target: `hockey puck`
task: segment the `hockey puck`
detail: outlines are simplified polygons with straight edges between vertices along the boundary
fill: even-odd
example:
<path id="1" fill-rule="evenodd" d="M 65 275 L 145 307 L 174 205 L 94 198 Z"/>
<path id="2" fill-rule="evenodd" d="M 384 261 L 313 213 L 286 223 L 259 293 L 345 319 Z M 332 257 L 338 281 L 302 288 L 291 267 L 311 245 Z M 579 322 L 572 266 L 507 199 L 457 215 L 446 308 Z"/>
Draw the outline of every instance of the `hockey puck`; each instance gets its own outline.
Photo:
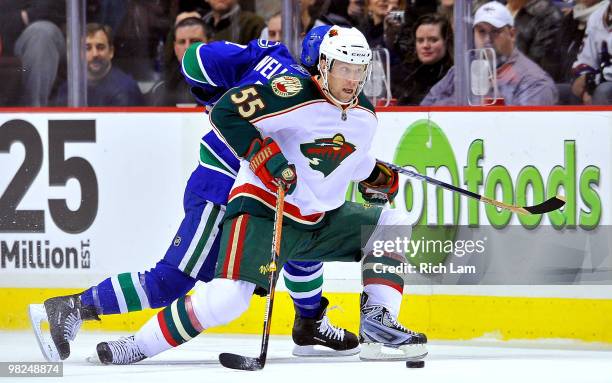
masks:
<path id="1" fill-rule="evenodd" d="M 422 368 L 425 366 L 425 362 L 422 360 L 418 360 L 420 361 L 406 361 L 406 367 L 409 368 Z"/>

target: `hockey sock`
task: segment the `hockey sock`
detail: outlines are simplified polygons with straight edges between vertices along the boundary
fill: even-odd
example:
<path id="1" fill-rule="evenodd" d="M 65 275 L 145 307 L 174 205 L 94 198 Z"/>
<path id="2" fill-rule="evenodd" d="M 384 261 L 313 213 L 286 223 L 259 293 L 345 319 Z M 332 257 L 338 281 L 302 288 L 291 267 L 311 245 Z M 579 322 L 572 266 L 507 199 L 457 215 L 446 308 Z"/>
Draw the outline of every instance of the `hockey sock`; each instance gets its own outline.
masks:
<path id="1" fill-rule="evenodd" d="M 214 279 L 213 281 L 198 286 L 192 296 L 180 298 L 151 318 L 135 335 L 135 340 L 141 350 L 147 357 L 151 357 L 171 348 L 175 347 L 193 338 L 205 329 L 226 324 L 240 316 L 248 307 L 255 287 L 254 283 L 225 279 Z"/>
<path id="2" fill-rule="evenodd" d="M 106 315 L 111 314 L 125 313 L 131 311 L 137 311 L 150 307 L 148 299 L 140 280 L 140 273 L 124 273 L 108 278 L 99 284 L 90 288 L 83 293 L 81 297 L 82 303 L 87 306 L 95 306 L 97 313 Z"/>
<path id="3" fill-rule="evenodd" d="M 385 285 L 379 284 L 371 284 L 364 287 L 364 292 L 367 293 L 369 298 L 368 305 L 381 305 L 386 307 L 396 318 L 399 314 L 402 298 L 402 294 L 395 289 Z"/>
<path id="4" fill-rule="evenodd" d="M 173 266 L 162 260 L 152 269 L 144 273 L 124 273 L 106 279 L 99 284 L 90 288 L 83 293 L 81 299 L 83 304 L 89 306 L 95 306 L 98 313 L 103 315 L 116 314 L 142 310 L 146 308 L 158 308 L 167 306 L 176 299 L 186 294 L 195 285 L 195 280 L 182 272 L 177 267 Z"/>
<path id="5" fill-rule="evenodd" d="M 405 260 L 404 256 L 393 253 L 385 253 L 380 257 L 376 257 L 372 253 L 363 258 L 362 274 L 364 290 L 370 297 L 370 303 L 383 305 L 393 312 L 394 316 L 398 314 L 402 296 L 404 283 L 403 276 L 397 272 L 397 271 Z"/>
<path id="6" fill-rule="evenodd" d="M 191 339 L 199 334 L 203 329 L 194 312 L 190 295 L 178 299 L 169 306 L 165 308 L 147 322 L 135 335 L 135 340 L 138 344 L 141 350 L 147 357 L 151 357 L 171 348 L 175 347 Z"/>
<path id="7" fill-rule="evenodd" d="M 381 213 L 375 228 L 363 250 L 365 256 L 362 261 L 362 277 L 364 292 L 368 293 L 370 304 L 382 305 L 386 307 L 395 315 L 399 313 L 404 283 L 403 266 L 406 261 L 404 254 L 405 250 L 396 243 L 404 243 L 411 238 L 412 228 L 406 214 L 397 209 L 384 209 Z M 392 251 L 387 250 L 388 245 L 392 245 Z"/>
<path id="8" fill-rule="evenodd" d="M 366 286 L 372 284 L 383 284 L 395 289 L 401 294 L 403 293 L 404 280 L 403 276 L 400 272 L 402 266 L 405 260 L 405 256 L 394 253 L 385 253 L 382 257 L 377 257 L 372 254 L 367 255 L 363 260 L 362 271 L 363 285 Z"/>
<path id="9" fill-rule="evenodd" d="M 322 294 L 323 274 L 323 264 L 320 262 L 290 262 L 285 263 L 283 273 L 285 284 L 300 316 L 306 318 L 314 318 L 318 316 L 320 309 L 320 303 Z"/>

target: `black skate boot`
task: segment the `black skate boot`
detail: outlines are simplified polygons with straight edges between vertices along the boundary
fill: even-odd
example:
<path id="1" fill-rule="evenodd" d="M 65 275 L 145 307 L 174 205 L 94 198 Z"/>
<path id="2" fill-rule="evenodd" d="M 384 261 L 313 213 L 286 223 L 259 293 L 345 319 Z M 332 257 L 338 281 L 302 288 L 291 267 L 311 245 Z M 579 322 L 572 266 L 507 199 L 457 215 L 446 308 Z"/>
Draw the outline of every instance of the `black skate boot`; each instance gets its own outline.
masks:
<path id="1" fill-rule="evenodd" d="M 292 354 L 296 356 L 340 356 L 353 355 L 359 353 L 359 343 L 356 335 L 347 330 L 336 327 L 330 323 L 326 313 L 329 302 L 325 297 L 322 297 L 320 311 L 316 318 L 304 318 L 300 316 L 297 307 L 295 316 L 292 337 L 295 344 Z M 315 348 L 315 346 L 323 346 L 323 348 Z"/>
<path id="2" fill-rule="evenodd" d="M 67 359 L 70 354 L 70 346 L 69 342 L 75 339 L 76 335 L 79 330 L 81 325 L 84 320 L 100 320 L 97 314 L 95 307 L 82 305 L 81 300 L 81 294 L 62 296 L 48 299 L 44 302 L 44 306 L 49 323 L 51 336 L 59 354 L 61 360 Z"/>
<path id="3" fill-rule="evenodd" d="M 416 360 L 424 358 L 427 354 L 426 346 L 427 338 L 425 334 L 411 331 L 400 324 L 387 308 L 381 305 L 372 305 L 368 303 L 369 296 L 364 292 L 361 296 L 361 304 L 360 331 L 359 338 L 361 345 L 360 359 L 365 360 Z"/>
<path id="4" fill-rule="evenodd" d="M 116 341 L 111 341 L 99 343 L 96 348 L 98 361 L 94 358 L 88 358 L 88 361 L 93 363 L 98 362 L 108 365 L 109 364 L 123 365 L 136 363 L 145 359 L 146 357 L 139 347 L 135 340 L 134 336 L 127 337 L 123 337 Z"/>

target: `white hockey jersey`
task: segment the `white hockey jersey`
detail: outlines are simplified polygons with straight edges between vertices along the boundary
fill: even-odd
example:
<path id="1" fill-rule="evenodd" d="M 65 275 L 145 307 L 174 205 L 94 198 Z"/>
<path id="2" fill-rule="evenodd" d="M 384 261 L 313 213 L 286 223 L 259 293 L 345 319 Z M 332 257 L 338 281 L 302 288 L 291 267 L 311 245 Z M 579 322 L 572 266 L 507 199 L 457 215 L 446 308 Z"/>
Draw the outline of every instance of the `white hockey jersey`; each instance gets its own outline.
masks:
<path id="1" fill-rule="evenodd" d="M 217 104 L 210 114 L 212 123 L 240 158 L 244 154 L 251 141 L 258 137 L 270 137 L 276 141 L 287 160 L 296 167 L 297 185 L 293 193 L 286 196 L 285 211 L 288 218 L 300 224 L 315 225 L 323 219 L 324 213 L 336 209 L 344 203 L 346 191 L 351 181 L 361 181 L 370 175 L 375 165 L 375 159 L 369 152 L 377 124 L 377 120 L 372 106 L 365 98 L 361 97 L 358 104 L 346 110 L 346 120 L 341 119 L 342 111 L 326 99 L 314 80 L 290 76 L 279 76 L 266 86 L 250 86 L 231 90 Z M 227 216 L 247 212 L 256 215 L 270 215 L 275 206 L 275 194 L 268 189 L 251 170 L 247 161 L 242 160 L 240 169 L 229 198 Z M 263 105 L 257 112 L 249 112 L 258 105 Z"/>
<path id="2" fill-rule="evenodd" d="M 585 73 L 598 71 L 601 63 L 601 54 L 605 49 L 609 53 L 612 49 L 612 25 L 608 25 L 605 20 L 609 6 L 606 3 L 606 6 L 602 6 L 589 17 L 587 24 L 583 45 L 572 68 L 573 75 L 577 77 Z M 607 65 L 612 65 L 612 62 L 608 62 Z M 604 43 L 607 45 L 605 48 Z"/>

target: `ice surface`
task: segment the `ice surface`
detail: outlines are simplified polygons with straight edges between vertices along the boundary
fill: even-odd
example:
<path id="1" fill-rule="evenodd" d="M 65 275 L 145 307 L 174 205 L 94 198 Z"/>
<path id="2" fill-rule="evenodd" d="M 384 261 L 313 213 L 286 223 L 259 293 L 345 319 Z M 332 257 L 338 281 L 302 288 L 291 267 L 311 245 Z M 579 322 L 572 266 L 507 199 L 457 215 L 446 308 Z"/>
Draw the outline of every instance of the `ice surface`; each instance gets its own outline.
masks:
<path id="1" fill-rule="evenodd" d="M 477 346 L 461 342 L 449 344 L 436 343 L 430 344 L 425 369 L 407 369 L 404 362 L 360 362 L 357 356 L 336 358 L 296 358 L 291 355 L 292 343 L 290 337 L 280 336 L 271 338 L 267 365 L 262 371 L 246 372 L 225 369 L 218 362 L 217 357 L 220 352 L 232 352 L 252 356 L 258 356 L 261 339 L 257 336 L 242 336 L 202 335 L 178 348 L 132 366 L 109 366 L 93 365 L 85 361 L 86 357 L 92 354 L 98 342 L 117 338 L 123 334 L 83 332 L 79 334 L 72 347 L 71 357 L 64 363 L 64 378 L 39 380 L 43 382 L 108 383 L 114 382 L 145 383 L 167 382 L 174 383 L 207 382 L 292 383 L 304 382 L 315 383 L 331 382 L 338 383 L 368 382 L 377 383 L 409 383 L 414 382 L 433 383 L 444 382 L 497 383 L 501 382 L 524 383 L 535 382 L 612 383 L 612 351 L 509 347 L 505 344 L 496 342 Z M 43 361 L 32 332 L 0 332 L 0 361 Z M 1 382 L 9 381 L 22 382 L 33 380 L 20 378 L 12 379 L 0 378 Z"/>

